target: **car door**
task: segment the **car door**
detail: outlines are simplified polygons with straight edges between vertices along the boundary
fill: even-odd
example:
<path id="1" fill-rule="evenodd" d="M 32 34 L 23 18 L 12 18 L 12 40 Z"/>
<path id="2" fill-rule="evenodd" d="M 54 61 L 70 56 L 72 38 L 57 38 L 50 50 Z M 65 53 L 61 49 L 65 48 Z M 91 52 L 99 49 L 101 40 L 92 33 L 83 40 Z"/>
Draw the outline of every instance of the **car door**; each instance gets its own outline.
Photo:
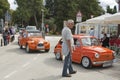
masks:
<path id="1" fill-rule="evenodd" d="M 74 45 L 74 50 L 72 54 L 72 61 L 75 62 L 79 63 L 80 62 L 81 54 L 81 44 L 79 39 L 78 38 L 74 38 L 74 43 L 75 47 Z"/>

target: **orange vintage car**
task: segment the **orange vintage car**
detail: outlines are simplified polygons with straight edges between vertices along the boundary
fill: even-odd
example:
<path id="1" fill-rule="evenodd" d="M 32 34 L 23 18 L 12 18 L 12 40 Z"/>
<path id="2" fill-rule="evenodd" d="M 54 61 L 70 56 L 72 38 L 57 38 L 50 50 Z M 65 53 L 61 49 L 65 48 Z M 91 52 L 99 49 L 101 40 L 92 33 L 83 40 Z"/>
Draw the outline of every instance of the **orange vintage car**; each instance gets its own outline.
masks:
<path id="1" fill-rule="evenodd" d="M 111 66 L 115 60 L 115 55 L 117 54 L 113 51 L 107 48 L 102 47 L 100 43 L 96 38 L 92 36 L 80 35 L 73 35 L 74 41 L 74 50 L 72 54 L 72 60 L 73 62 L 81 64 L 84 68 L 89 68 L 93 66 L 102 66 L 104 67 Z M 61 51 L 62 45 L 61 46 L 62 42 L 62 39 L 60 39 L 56 46 L 55 45 L 54 52 L 55 56 L 57 60 L 62 59 L 63 59 L 63 56 L 61 52 L 63 51 Z"/>
<path id="2" fill-rule="evenodd" d="M 32 51 L 39 50 L 45 50 L 43 51 L 48 52 L 50 49 L 50 42 L 46 41 L 42 36 L 39 30 L 31 30 L 29 31 L 24 31 L 21 35 L 18 40 L 20 48 L 22 49 L 24 46 L 26 48 L 26 52 L 28 52 L 28 53 Z"/>

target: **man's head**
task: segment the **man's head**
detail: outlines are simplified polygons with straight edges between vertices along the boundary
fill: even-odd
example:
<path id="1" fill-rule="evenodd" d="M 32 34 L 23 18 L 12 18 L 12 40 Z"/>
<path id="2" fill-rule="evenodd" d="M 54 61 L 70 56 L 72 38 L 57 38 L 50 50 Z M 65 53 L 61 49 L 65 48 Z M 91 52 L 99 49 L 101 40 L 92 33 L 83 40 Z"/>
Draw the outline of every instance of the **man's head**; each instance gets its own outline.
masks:
<path id="1" fill-rule="evenodd" d="M 69 28 L 73 28 L 74 24 L 74 20 L 70 19 L 67 21 L 67 25 Z"/>

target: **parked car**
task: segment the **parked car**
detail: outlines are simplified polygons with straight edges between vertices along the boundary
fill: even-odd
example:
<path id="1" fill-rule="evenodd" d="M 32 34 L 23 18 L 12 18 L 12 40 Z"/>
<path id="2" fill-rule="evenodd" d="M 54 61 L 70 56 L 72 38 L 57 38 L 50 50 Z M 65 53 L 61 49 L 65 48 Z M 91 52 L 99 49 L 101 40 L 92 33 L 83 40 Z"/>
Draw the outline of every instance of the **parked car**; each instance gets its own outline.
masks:
<path id="1" fill-rule="evenodd" d="M 23 33 L 18 40 L 19 40 L 18 43 L 19 41 L 19 45 L 21 49 L 24 47 L 26 48 L 26 52 L 28 52 L 28 53 L 32 51 L 39 50 L 45 50 L 43 51 L 48 52 L 50 49 L 50 42 L 45 40 L 41 35 L 40 31 L 38 30 L 29 30 L 31 31 L 27 31 L 23 32 Z"/>
<path id="2" fill-rule="evenodd" d="M 26 30 L 37 30 L 36 26 L 28 26 L 27 25 Z"/>
<path id="3" fill-rule="evenodd" d="M 25 31 L 25 28 L 19 28 L 19 34 L 21 34 L 24 29 Z"/>
<path id="4" fill-rule="evenodd" d="M 115 55 L 117 54 L 113 51 L 107 48 L 102 47 L 99 41 L 99 40 L 92 36 L 80 35 L 73 35 L 74 41 L 74 46 L 75 44 L 74 49 L 75 49 L 72 54 L 72 60 L 73 62 L 81 64 L 84 68 L 89 68 L 93 66 L 101 66 L 105 67 L 107 66 L 111 66 L 115 60 Z M 61 52 L 62 46 L 62 39 L 60 39 L 54 49 L 54 53 L 57 60 L 63 59 L 62 50 Z"/>

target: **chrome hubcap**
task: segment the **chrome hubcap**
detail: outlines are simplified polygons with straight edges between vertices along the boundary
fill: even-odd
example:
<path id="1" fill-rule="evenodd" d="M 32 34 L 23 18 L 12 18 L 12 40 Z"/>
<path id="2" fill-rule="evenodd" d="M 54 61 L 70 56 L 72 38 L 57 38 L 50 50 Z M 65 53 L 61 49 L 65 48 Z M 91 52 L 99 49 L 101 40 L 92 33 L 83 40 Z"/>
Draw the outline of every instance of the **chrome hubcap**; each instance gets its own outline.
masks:
<path id="1" fill-rule="evenodd" d="M 82 63 L 84 67 L 88 67 L 90 63 L 88 58 L 86 57 L 84 57 L 82 61 Z"/>

